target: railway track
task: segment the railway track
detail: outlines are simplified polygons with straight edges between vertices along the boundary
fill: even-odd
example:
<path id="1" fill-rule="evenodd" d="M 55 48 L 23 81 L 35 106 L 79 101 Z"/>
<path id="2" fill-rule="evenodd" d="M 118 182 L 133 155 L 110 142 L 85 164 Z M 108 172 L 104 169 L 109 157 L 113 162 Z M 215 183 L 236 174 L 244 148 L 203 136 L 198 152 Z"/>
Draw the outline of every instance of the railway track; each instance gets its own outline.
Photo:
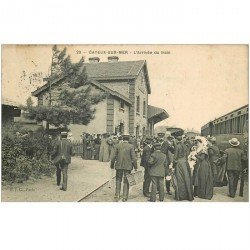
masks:
<path id="1" fill-rule="evenodd" d="M 110 180 L 106 181 L 106 182 L 102 184 L 98 187 L 86 195 L 82 198 L 77 201 L 77 202 L 81 202 L 87 198 L 100 189 L 109 183 Z M 112 179 L 113 180 L 115 177 L 112 178 Z"/>

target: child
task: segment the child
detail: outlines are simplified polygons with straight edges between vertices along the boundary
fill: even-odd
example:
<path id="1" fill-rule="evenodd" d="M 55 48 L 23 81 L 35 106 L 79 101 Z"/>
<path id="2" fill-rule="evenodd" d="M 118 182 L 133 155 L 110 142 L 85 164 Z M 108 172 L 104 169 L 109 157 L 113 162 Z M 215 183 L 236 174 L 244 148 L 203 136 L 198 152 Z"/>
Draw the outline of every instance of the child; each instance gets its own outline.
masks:
<path id="1" fill-rule="evenodd" d="M 157 187 L 159 188 L 159 200 L 162 201 L 164 200 L 164 177 L 167 176 L 167 165 L 166 156 L 165 154 L 161 152 L 161 144 L 159 143 L 155 143 L 157 144 L 154 144 L 155 151 L 152 153 L 148 162 L 150 166 L 149 171 L 149 173 L 151 177 L 152 185 L 151 187 L 150 202 L 154 202 L 156 201 L 156 197 Z"/>

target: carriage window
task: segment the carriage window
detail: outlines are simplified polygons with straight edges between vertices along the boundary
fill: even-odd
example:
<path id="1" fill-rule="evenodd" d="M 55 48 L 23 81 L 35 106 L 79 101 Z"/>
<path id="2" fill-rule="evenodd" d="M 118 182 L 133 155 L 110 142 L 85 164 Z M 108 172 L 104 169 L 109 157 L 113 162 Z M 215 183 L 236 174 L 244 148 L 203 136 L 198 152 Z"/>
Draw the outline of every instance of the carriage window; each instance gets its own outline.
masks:
<path id="1" fill-rule="evenodd" d="M 237 123 L 236 128 L 237 126 L 237 131 L 235 132 L 240 133 L 240 117 L 237 118 Z"/>

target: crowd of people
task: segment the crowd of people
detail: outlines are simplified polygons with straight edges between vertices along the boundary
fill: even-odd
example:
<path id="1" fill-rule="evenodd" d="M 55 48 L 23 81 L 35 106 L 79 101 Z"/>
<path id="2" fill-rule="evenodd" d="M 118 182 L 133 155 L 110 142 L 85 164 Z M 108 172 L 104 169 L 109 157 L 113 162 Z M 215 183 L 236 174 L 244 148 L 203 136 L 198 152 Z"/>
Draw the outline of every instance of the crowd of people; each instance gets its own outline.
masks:
<path id="1" fill-rule="evenodd" d="M 176 200 L 180 201 L 185 200 L 192 201 L 196 197 L 212 200 L 214 192 L 214 187 L 221 187 L 229 184 L 229 197 L 235 198 L 238 181 L 240 174 L 246 165 L 247 160 L 243 150 L 239 148 L 240 143 L 235 137 L 228 141 L 228 148 L 224 152 L 220 150 L 216 144 L 216 138 L 208 136 L 207 138 L 198 135 L 195 139 L 191 140 L 185 135 L 179 135 L 173 136 L 168 132 L 156 138 L 146 137 L 142 142 L 141 149 L 142 147 L 140 164 L 144 169 L 143 195 L 149 198 L 149 202 L 155 202 L 157 194 L 159 192 L 159 200 L 163 202 L 165 194 L 164 190 L 165 188 L 168 195 L 172 195 L 170 189 L 171 185 L 173 186 Z M 129 188 L 126 175 L 130 174 L 133 169 L 137 170 L 137 160 L 133 146 L 129 139 L 129 135 L 124 135 L 121 143 L 115 147 L 114 153 L 111 157 L 111 168 L 116 168 L 116 184 L 115 201 L 120 201 L 121 182 L 122 176 L 124 185 L 123 190 L 122 201 L 128 200 Z"/>
<path id="2" fill-rule="evenodd" d="M 88 160 L 93 159 L 103 162 L 110 162 L 110 168 L 116 170 L 116 176 L 115 201 L 127 201 L 129 194 L 129 183 L 127 177 L 133 170 L 137 171 L 139 162 L 144 169 L 143 194 L 146 197 L 152 202 L 156 201 L 157 193 L 159 193 L 159 200 L 163 202 L 165 195 L 165 189 L 167 195 L 172 195 L 171 190 L 171 185 L 174 190 L 175 199 L 179 201 L 184 200 L 192 201 L 196 197 L 204 199 L 212 199 L 214 192 L 214 187 L 221 187 L 229 184 L 229 196 L 235 198 L 239 177 L 242 171 L 247 164 L 247 160 L 243 150 L 239 148 L 240 143 L 235 137 L 228 141 L 228 149 L 221 151 L 216 144 L 216 137 L 207 137 L 197 136 L 191 140 L 188 136 L 178 134 L 174 135 L 169 132 L 165 133 L 161 133 L 156 137 L 137 137 L 128 135 L 110 134 L 106 133 L 101 135 L 89 134 L 84 133 L 82 137 L 83 147 L 83 158 Z M 68 165 L 71 161 L 71 156 L 73 153 L 73 148 L 67 132 L 61 132 L 61 139 L 56 142 L 52 154 L 52 158 L 57 168 L 57 185 L 59 186 L 61 182 L 61 172 L 63 175 L 62 190 L 67 191 L 67 175 Z M 123 193 L 121 196 L 121 187 L 123 181 Z"/>
<path id="3" fill-rule="evenodd" d="M 83 133 L 81 137 L 82 138 L 83 150 L 82 158 L 88 160 L 98 160 L 101 162 L 109 162 L 111 159 L 112 151 L 113 153 L 115 147 L 118 143 L 122 141 L 122 137 L 123 136 L 118 133 L 111 133 L 95 134 Z M 134 135 L 129 138 L 131 144 L 133 144 L 135 151 L 136 155 L 138 155 L 141 149 L 140 148 L 141 143 L 142 139 L 139 137 L 137 140 Z"/>

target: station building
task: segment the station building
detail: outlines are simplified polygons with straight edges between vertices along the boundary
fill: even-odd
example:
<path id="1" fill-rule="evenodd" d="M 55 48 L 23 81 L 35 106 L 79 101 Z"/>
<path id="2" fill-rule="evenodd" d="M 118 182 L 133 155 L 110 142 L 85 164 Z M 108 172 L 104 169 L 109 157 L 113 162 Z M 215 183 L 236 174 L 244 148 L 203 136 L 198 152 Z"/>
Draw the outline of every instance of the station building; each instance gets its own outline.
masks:
<path id="1" fill-rule="evenodd" d="M 169 117 L 168 113 L 163 109 L 148 104 L 148 95 L 151 94 L 151 89 L 147 64 L 145 60 L 133 61 L 120 61 L 117 56 L 108 57 L 108 61 L 103 62 L 97 57 L 89 58 L 89 62 L 84 64 L 87 73 L 90 81 L 92 94 L 101 91 L 109 94 L 104 100 L 96 105 L 96 109 L 95 118 L 87 125 L 71 124 L 69 127 L 75 138 L 80 138 L 82 132 L 101 134 L 107 132 L 112 133 L 119 132 L 123 134 L 138 135 L 154 135 L 154 125 L 159 122 Z M 57 103 L 58 95 L 63 88 L 67 88 L 67 82 L 62 78 L 51 83 L 51 90 L 48 83 L 47 83 L 32 93 L 38 100 L 38 105 L 49 105 L 49 91 L 51 91 L 51 102 L 53 104 Z"/>

